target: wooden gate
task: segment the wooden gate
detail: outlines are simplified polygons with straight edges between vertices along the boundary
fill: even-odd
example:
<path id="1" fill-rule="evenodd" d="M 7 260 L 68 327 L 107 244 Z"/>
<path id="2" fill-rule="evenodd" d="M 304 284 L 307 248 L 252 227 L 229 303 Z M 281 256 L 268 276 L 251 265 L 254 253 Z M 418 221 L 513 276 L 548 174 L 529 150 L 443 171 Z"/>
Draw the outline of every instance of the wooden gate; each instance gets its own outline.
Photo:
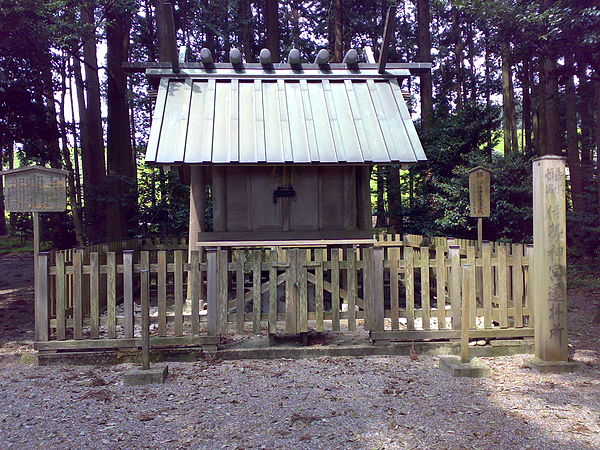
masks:
<path id="1" fill-rule="evenodd" d="M 207 269 L 216 268 L 214 276 L 208 275 L 207 288 L 209 319 L 214 307 L 219 332 L 224 333 L 233 327 L 238 334 L 247 331 L 260 332 L 298 334 L 313 329 L 317 331 L 338 331 L 342 330 L 355 331 L 364 324 L 366 315 L 362 283 L 369 275 L 364 261 L 370 251 L 368 247 L 331 248 L 314 246 L 306 248 L 273 247 L 264 249 L 207 249 Z M 212 289 L 213 277 L 215 285 Z"/>

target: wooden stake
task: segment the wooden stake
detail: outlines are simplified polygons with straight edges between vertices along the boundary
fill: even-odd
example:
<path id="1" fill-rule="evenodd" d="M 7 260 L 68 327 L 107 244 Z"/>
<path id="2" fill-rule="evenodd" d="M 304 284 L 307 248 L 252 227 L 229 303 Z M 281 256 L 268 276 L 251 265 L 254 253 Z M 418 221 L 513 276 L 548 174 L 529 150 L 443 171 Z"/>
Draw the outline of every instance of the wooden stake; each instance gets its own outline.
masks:
<path id="1" fill-rule="evenodd" d="M 150 357 L 149 334 L 149 264 L 147 252 L 143 252 L 142 255 L 141 283 L 141 326 L 142 348 L 142 369 L 146 370 L 150 368 Z"/>
<path id="2" fill-rule="evenodd" d="M 462 264 L 462 290 L 461 333 L 461 363 L 467 363 L 470 361 L 469 350 L 469 322 L 470 302 L 471 284 L 469 275 L 470 265 L 468 264 Z"/>
<path id="3" fill-rule="evenodd" d="M 379 57 L 378 66 L 378 72 L 381 73 L 385 72 L 385 68 L 387 63 L 389 51 L 393 37 L 394 37 L 395 19 L 397 7 L 395 6 L 390 6 L 388 9 L 385 23 L 383 40 Z"/>
<path id="4" fill-rule="evenodd" d="M 38 282 L 38 258 L 40 251 L 40 231 L 39 212 L 32 212 L 33 226 L 33 231 L 34 263 L 34 286 L 37 286 Z"/>
<path id="5" fill-rule="evenodd" d="M 483 232 L 483 218 L 479 217 L 478 219 L 477 226 L 477 247 L 478 251 L 481 251 L 482 247 L 482 243 L 483 239 L 482 240 Z"/>

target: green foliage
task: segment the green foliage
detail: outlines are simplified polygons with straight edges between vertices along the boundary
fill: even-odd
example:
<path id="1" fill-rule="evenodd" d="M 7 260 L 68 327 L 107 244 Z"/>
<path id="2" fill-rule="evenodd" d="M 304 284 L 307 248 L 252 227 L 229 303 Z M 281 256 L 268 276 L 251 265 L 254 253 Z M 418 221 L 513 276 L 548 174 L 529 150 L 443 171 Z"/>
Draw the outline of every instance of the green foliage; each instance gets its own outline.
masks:
<path id="1" fill-rule="evenodd" d="M 487 166 L 492 172 L 491 195 L 491 217 L 484 222 L 484 238 L 491 240 L 505 240 L 530 242 L 532 232 L 532 188 L 530 155 L 515 153 L 505 156 L 495 152 L 490 155 L 485 149 L 490 138 L 489 131 L 497 126 L 499 115 L 497 107 L 488 108 L 480 104 L 470 104 L 448 116 L 437 117 L 434 127 L 422 137 L 427 150 L 428 161 L 414 169 L 415 178 L 419 181 L 415 184 L 416 192 L 412 207 L 404 208 L 405 232 L 471 238 L 475 238 L 476 220 L 469 217 L 468 170 L 479 165 Z"/>
<path id="2" fill-rule="evenodd" d="M 139 189 L 139 209 L 140 223 L 139 236 L 183 236 L 187 234 L 189 221 L 189 186 L 182 184 L 177 173 L 173 171 L 164 172 L 158 169 L 151 169 L 143 172 L 138 181 Z"/>

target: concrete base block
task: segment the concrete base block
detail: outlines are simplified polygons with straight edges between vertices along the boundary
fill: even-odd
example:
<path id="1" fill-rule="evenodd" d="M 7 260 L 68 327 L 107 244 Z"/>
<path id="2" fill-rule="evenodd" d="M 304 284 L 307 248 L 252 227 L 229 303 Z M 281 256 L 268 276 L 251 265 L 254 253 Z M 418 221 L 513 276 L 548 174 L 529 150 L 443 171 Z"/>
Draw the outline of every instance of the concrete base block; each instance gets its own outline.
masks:
<path id="1" fill-rule="evenodd" d="M 532 358 L 526 362 L 526 366 L 535 370 L 541 373 L 569 373 L 578 372 L 581 368 L 581 363 L 574 361 L 545 361 L 538 358 Z"/>
<path id="2" fill-rule="evenodd" d="M 474 378 L 483 377 L 490 377 L 490 369 L 479 360 L 475 358 L 467 363 L 462 363 L 460 357 L 450 356 L 441 358 L 440 357 L 439 368 L 455 377 L 470 377 Z"/>
<path id="3" fill-rule="evenodd" d="M 168 374 L 168 365 L 156 365 L 146 370 L 139 368 L 135 368 L 125 373 L 124 382 L 124 386 L 133 386 L 164 383 Z"/>

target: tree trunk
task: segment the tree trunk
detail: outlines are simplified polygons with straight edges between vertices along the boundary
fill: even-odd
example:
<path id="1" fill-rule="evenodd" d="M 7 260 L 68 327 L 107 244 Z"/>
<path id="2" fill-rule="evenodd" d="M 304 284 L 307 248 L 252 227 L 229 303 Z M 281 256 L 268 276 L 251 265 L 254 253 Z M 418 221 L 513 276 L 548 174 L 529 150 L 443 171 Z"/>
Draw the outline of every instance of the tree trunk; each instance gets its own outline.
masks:
<path id="1" fill-rule="evenodd" d="M 587 80 L 585 76 L 586 69 L 586 65 L 578 63 L 578 75 L 579 81 L 577 90 L 578 104 L 578 112 L 581 122 L 581 161 L 584 168 L 589 167 L 592 155 L 594 122 L 593 111 L 593 101 L 594 93 L 593 82 Z"/>
<path id="2" fill-rule="evenodd" d="M 5 236 L 7 233 L 6 215 L 5 208 L 5 204 L 3 190 L 3 179 L 4 177 L 0 175 L 0 236 Z M 4 166 L 3 163 L 3 151 L 4 150 L 0 149 L 0 171 L 2 171 Z"/>
<path id="3" fill-rule="evenodd" d="M 264 16 L 266 31 L 266 43 L 267 47 L 271 52 L 272 60 L 275 64 L 281 61 L 280 46 L 279 13 L 278 2 L 277 0 L 265 0 L 264 9 Z"/>
<path id="4" fill-rule="evenodd" d="M 385 189 L 384 166 L 377 166 L 376 176 L 377 178 L 377 194 L 376 217 L 376 228 L 386 228 L 385 200 Z"/>
<path id="5" fill-rule="evenodd" d="M 566 131 L 567 133 L 567 151 L 569 171 L 572 202 L 574 211 L 582 211 L 582 176 L 579 156 L 578 139 L 577 114 L 576 109 L 576 94 L 574 78 L 574 74 L 569 74 L 566 81 L 565 104 Z M 574 63 L 573 56 L 569 55 L 566 59 L 566 64 L 567 68 L 574 69 Z"/>
<path id="6" fill-rule="evenodd" d="M 537 113 L 538 122 L 537 133 L 537 150 L 539 157 L 548 153 L 548 137 L 546 127 L 547 120 L 546 95 L 546 80 L 544 68 L 543 69 L 544 61 L 542 57 L 539 61 L 539 83 L 537 89 L 538 104 Z"/>
<path id="7" fill-rule="evenodd" d="M 595 124 L 594 135 L 596 150 L 596 157 L 597 169 L 596 173 L 597 191 L 597 204 L 598 218 L 600 223 L 600 176 L 598 176 L 600 173 L 600 70 L 596 69 L 594 73 L 594 95 L 595 103 L 594 107 L 595 111 Z"/>
<path id="8" fill-rule="evenodd" d="M 164 62 L 170 60 L 169 53 L 168 36 L 168 32 L 166 22 L 166 18 L 164 12 L 163 6 L 164 0 L 153 0 L 155 8 L 156 26 L 158 42 L 158 55 L 159 61 Z M 213 48 L 209 47 L 212 52 L 214 52 Z"/>
<path id="9" fill-rule="evenodd" d="M 239 10 L 240 32 L 239 38 L 246 63 L 250 63 L 254 62 L 254 55 L 253 51 L 254 47 L 253 31 L 252 26 L 252 20 L 251 5 L 249 0 L 239 0 Z"/>
<path id="10" fill-rule="evenodd" d="M 422 62 L 431 62 L 431 44 L 430 21 L 431 21 L 429 0 L 417 0 L 417 32 L 418 54 L 418 60 Z M 433 99 L 432 76 L 430 70 L 420 75 L 421 112 L 422 120 L 422 125 L 425 130 L 429 130 L 431 126 L 433 118 Z"/>
<path id="11" fill-rule="evenodd" d="M 146 23 L 145 22 L 146 27 L 145 31 L 146 35 L 145 41 L 146 45 L 147 54 L 149 61 L 155 61 L 157 57 L 157 52 L 155 44 L 155 30 L 153 24 L 154 19 L 155 21 L 156 14 L 153 13 L 152 8 L 152 0 L 144 0 L 144 8 Z"/>
<path id="12" fill-rule="evenodd" d="M 74 171 L 76 203 L 80 209 L 81 206 L 82 196 L 81 192 L 79 160 L 80 154 L 78 140 L 78 135 L 75 117 L 74 96 L 77 95 L 74 88 L 73 77 L 73 62 L 72 59 L 69 68 L 69 79 L 68 83 L 69 89 L 69 98 L 71 119 L 71 128 L 70 132 L 73 138 Z"/>
<path id="13" fill-rule="evenodd" d="M 529 60 L 526 58 L 523 62 L 522 89 L 522 118 L 524 141 L 524 148 L 531 152 L 532 146 L 532 113 L 531 90 L 531 73 Z"/>
<path id="14" fill-rule="evenodd" d="M 505 42 L 502 47 L 502 85 L 503 107 L 503 123 L 504 145 L 504 154 L 507 155 L 511 152 L 519 150 L 516 136 L 515 121 L 514 92 L 512 78 L 512 69 L 510 44 Z"/>
<path id="15" fill-rule="evenodd" d="M 454 87 L 456 96 L 456 105 L 457 109 L 462 109 L 464 105 L 463 74 L 463 44 L 460 29 L 460 21 L 458 7 L 453 3 L 451 8 L 452 32 L 454 47 L 454 59 L 455 81 Z"/>
<path id="16" fill-rule="evenodd" d="M 343 58 L 343 9 L 342 0 L 333 0 L 333 31 L 334 35 L 333 52 L 333 62 L 342 62 Z"/>
<path id="17" fill-rule="evenodd" d="M 389 220 L 390 225 L 396 233 L 402 233 L 402 204 L 400 176 L 400 170 L 398 166 L 388 166 L 387 177 L 387 194 L 388 198 Z"/>
<path id="18" fill-rule="evenodd" d="M 483 29 L 484 37 L 484 49 L 485 53 L 484 62 L 484 75 L 485 79 L 484 84 L 484 93 L 487 110 L 491 109 L 491 74 L 493 70 L 490 58 L 490 45 L 489 28 L 486 24 Z M 487 145 L 486 152 L 488 159 L 491 161 L 493 149 L 493 131 L 491 128 L 486 131 L 486 141 Z"/>
<path id="19" fill-rule="evenodd" d="M 562 137 L 560 117 L 558 106 L 558 86 L 556 70 L 556 60 L 549 56 L 545 57 L 543 66 L 545 83 L 544 87 L 546 111 L 545 120 L 547 140 L 546 145 L 546 154 L 552 154 L 557 155 L 562 153 Z"/>
<path id="20" fill-rule="evenodd" d="M 126 75 L 122 67 L 122 63 L 127 60 L 129 45 L 129 34 L 131 23 L 131 12 L 116 4 L 109 8 L 106 14 L 107 20 L 106 34 L 107 50 L 107 72 L 108 76 L 107 95 L 108 118 L 107 123 L 107 183 L 110 194 L 110 198 L 107 207 L 107 214 L 111 219 L 107 223 L 107 238 L 112 241 L 129 238 L 131 230 L 136 229 L 137 195 L 136 164 L 135 157 L 131 145 L 129 107 L 127 100 L 127 82 Z"/>
<path id="21" fill-rule="evenodd" d="M 105 222 L 104 203 L 102 199 L 104 195 L 105 172 L 104 149 L 104 142 L 101 111 L 101 98 L 96 49 L 94 10 L 91 2 L 82 8 L 82 21 L 92 29 L 83 39 L 83 53 L 85 73 L 86 101 L 85 116 L 86 114 L 87 145 L 82 148 L 83 175 L 84 181 L 85 220 L 88 240 L 94 242 L 100 241 L 104 238 Z"/>
<path id="22" fill-rule="evenodd" d="M 68 136 L 67 125 L 65 117 L 67 82 L 67 74 L 66 72 L 67 58 L 65 58 L 61 66 L 61 93 L 59 107 L 59 122 L 62 145 L 61 148 L 63 162 L 67 173 L 67 198 L 71 209 L 71 213 L 77 245 L 81 246 L 85 245 L 85 239 L 83 231 L 80 208 L 77 202 L 77 190 L 75 182 L 75 176 L 68 143 Z M 77 158 L 77 153 L 74 157 Z M 73 138 L 75 141 L 75 134 Z"/>
<path id="23" fill-rule="evenodd" d="M 469 73 L 470 78 L 469 82 L 470 88 L 470 100 L 473 104 L 477 103 L 478 95 L 478 88 L 477 69 L 475 61 L 475 57 L 477 53 L 477 50 L 475 42 L 475 32 L 472 20 L 469 18 L 466 31 L 466 38 L 468 45 L 468 55 L 470 74 Z"/>

